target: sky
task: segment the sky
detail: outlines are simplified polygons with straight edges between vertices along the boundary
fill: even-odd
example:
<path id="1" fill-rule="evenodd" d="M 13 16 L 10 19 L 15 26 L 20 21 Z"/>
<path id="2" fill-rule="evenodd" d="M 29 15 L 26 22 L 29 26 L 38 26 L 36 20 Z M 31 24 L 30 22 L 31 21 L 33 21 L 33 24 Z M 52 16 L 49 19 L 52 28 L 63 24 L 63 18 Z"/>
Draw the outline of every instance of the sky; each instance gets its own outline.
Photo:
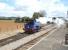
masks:
<path id="1" fill-rule="evenodd" d="M 5 17 L 9 16 L 7 17 L 13 16 L 17 16 L 15 17 L 20 16 L 20 17 L 27 16 L 32 17 L 32 16 L 34 12 L 38 12 L 42 10 L 46 11 L 48 17 L 55 17 L 53 16 L 57 17 L 60 16 L 65 17 L 68 9 L 68 2 L 67 4 L 68 0 L 0 0 L 0 16 L 7 16 Z"/>

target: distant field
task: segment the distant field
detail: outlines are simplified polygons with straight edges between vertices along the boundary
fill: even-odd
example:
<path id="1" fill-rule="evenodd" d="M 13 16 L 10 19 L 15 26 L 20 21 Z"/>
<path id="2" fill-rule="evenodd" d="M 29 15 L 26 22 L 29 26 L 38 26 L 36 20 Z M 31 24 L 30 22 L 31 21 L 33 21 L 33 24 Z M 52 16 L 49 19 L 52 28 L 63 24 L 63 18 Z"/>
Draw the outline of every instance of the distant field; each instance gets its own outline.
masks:
<path id="1" fill-rule="evenodd" d="M 0 20 L 0 22 L 14 22 L 14 20 Z"/>
<path id="2" fill-rule="evenodd" d="M 0 39 L 3 39 L 14 35 L 18 33 L 13 33 L 17 31 L 18 31 L 22 32 L 20 31 L 23 31 L 23 23 L 16 23 L 12 20 L 0 20 Z"/>
<path id="3" fill-rule="evenodd" d="M 0 20 L 0 32 L 12 31 L 20 29 L 22 29 L 23 25 L 23 23 L 15 23 L 14 20 Z"/>

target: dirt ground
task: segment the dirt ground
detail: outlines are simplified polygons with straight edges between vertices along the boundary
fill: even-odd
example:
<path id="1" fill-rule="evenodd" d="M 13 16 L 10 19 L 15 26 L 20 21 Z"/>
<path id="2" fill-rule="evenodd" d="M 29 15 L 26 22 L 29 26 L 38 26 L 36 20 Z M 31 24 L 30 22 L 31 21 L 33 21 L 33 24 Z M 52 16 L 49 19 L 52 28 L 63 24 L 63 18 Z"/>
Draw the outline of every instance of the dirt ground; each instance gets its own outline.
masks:
<path id="1" fill-rule="evenodd" d="M 16 34 L 16 32 L 20 31 L 21 32 L 22 31 L 23 33 L 23 23 L 16 23 L 12 20 L 0 20 L 0 39 L 6 38 L 7 37 L 12 36 Z"/>

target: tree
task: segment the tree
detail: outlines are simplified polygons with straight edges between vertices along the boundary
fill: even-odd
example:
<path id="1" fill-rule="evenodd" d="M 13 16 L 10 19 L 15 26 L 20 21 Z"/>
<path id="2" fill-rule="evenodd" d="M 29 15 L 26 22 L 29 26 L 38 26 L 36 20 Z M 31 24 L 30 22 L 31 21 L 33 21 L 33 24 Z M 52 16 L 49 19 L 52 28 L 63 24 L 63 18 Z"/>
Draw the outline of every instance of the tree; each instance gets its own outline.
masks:
<path id="1" fill-rule="evenodd" d="M 34 12 L 33 15 L 32 19 L 33 17 L 35 19 L 39 17 L 39 13 L 38 12 Z"/>
<path id="2" fill-rule="evenodd" d="M 56 20 L 56 17 L 53 17 L 52 20 Z"/>
<path id="3" fill-rule="evenodd" d="M 46 12 L 45 11 L 42 11 L 38 12 L 34 12 L 33 14 L 33 18 L 36 19 L 40 17 L 44 17 L 46 14 Z"/>
<path id="4" fill-rule="evenodd" d="M 29 22 L 30 18 L 26 16 L 22 17 L 21 23 L 22 22 Z"/>
<path id="5" fill-rule="evenodd" d="M 20 16 L 19 18 L 18 16 L 15 20 L 15 22 L 19 22 L 17 23 L 21 22 Z"/>

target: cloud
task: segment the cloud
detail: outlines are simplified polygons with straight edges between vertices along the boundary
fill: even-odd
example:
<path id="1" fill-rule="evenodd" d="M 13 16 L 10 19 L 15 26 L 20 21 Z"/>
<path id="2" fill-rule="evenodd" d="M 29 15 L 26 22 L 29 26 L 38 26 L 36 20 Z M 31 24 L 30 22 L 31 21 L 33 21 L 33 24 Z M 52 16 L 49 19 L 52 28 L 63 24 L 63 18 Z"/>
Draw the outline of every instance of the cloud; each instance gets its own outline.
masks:
<path id="1" fill-rule="evenodd" d="M 4 11 L 8 10 L 7 11 L 13 10 L 13 7 L 12 7 L 5 3 L 0 3 L 0 10 Z"/>
<path id="2" fill-rule="evenodd" d="M 20 11 L 15 11 L 14 9 L 16 8 L 8 5 L 9 4 L 4 3 L 0 3 L 0 16 L 4 16 L 8 17 L 13 16 L 24 16 L 26 14 L 24 12 Z"/>
<path id="3" fill-rule="evenodd" d="M 66 6 L 62 3 L 61 2 L 60 0 L 50 0 L 52 1 L 48 0 L 45 4 L 45 2 L 42 2 L 42 5 L 44 5 L 44 7 L 46 10 L 48 14 L 48 16 L 65 16 L 66 10 L 67 12 L 67 7 L 64 7 Z"/>
<path id="4" fill-rule="evenodd" d="M 12 10 L 13 12 L 14 7 L 12 7 L 5 3 L 1 3 L 0 1 L 0 16 L 9 16 L 9 14 Z"/>
<path id="5" fill-rule="evenodd" d="M 27 8 L 27 10 L 30 14 L 30 11 L 33 12 L 35 11 L 46 10 L 46 11 L 48 14 L 48 16 L 65 16 L 65 12 L 67 11 L 67 7 L 65 7 L 63 3 L 62 4 L 60 0 L 16 0 L 16 4 L 17 6 L 21 6 L 23 9 L 24 4 Z"/>
<path id="6" fill-rule="evenodd" d="M 3 13 L 8 16 L 30 16 L 31 17 L 33 13 L 33 12 L 37 12 L 41 10 L 45 10 L 47 12 L 47 16 L 65 16 L 66 10 L 67 12 L 68 7 L 66 7 L 62 2 L 61 4 L 61 0 L 15 0 L 15 6 L 10 6 L 6 3 L 0 3 L 1 7 L 0 5 L 0 13 L 3 14 Z"/>

